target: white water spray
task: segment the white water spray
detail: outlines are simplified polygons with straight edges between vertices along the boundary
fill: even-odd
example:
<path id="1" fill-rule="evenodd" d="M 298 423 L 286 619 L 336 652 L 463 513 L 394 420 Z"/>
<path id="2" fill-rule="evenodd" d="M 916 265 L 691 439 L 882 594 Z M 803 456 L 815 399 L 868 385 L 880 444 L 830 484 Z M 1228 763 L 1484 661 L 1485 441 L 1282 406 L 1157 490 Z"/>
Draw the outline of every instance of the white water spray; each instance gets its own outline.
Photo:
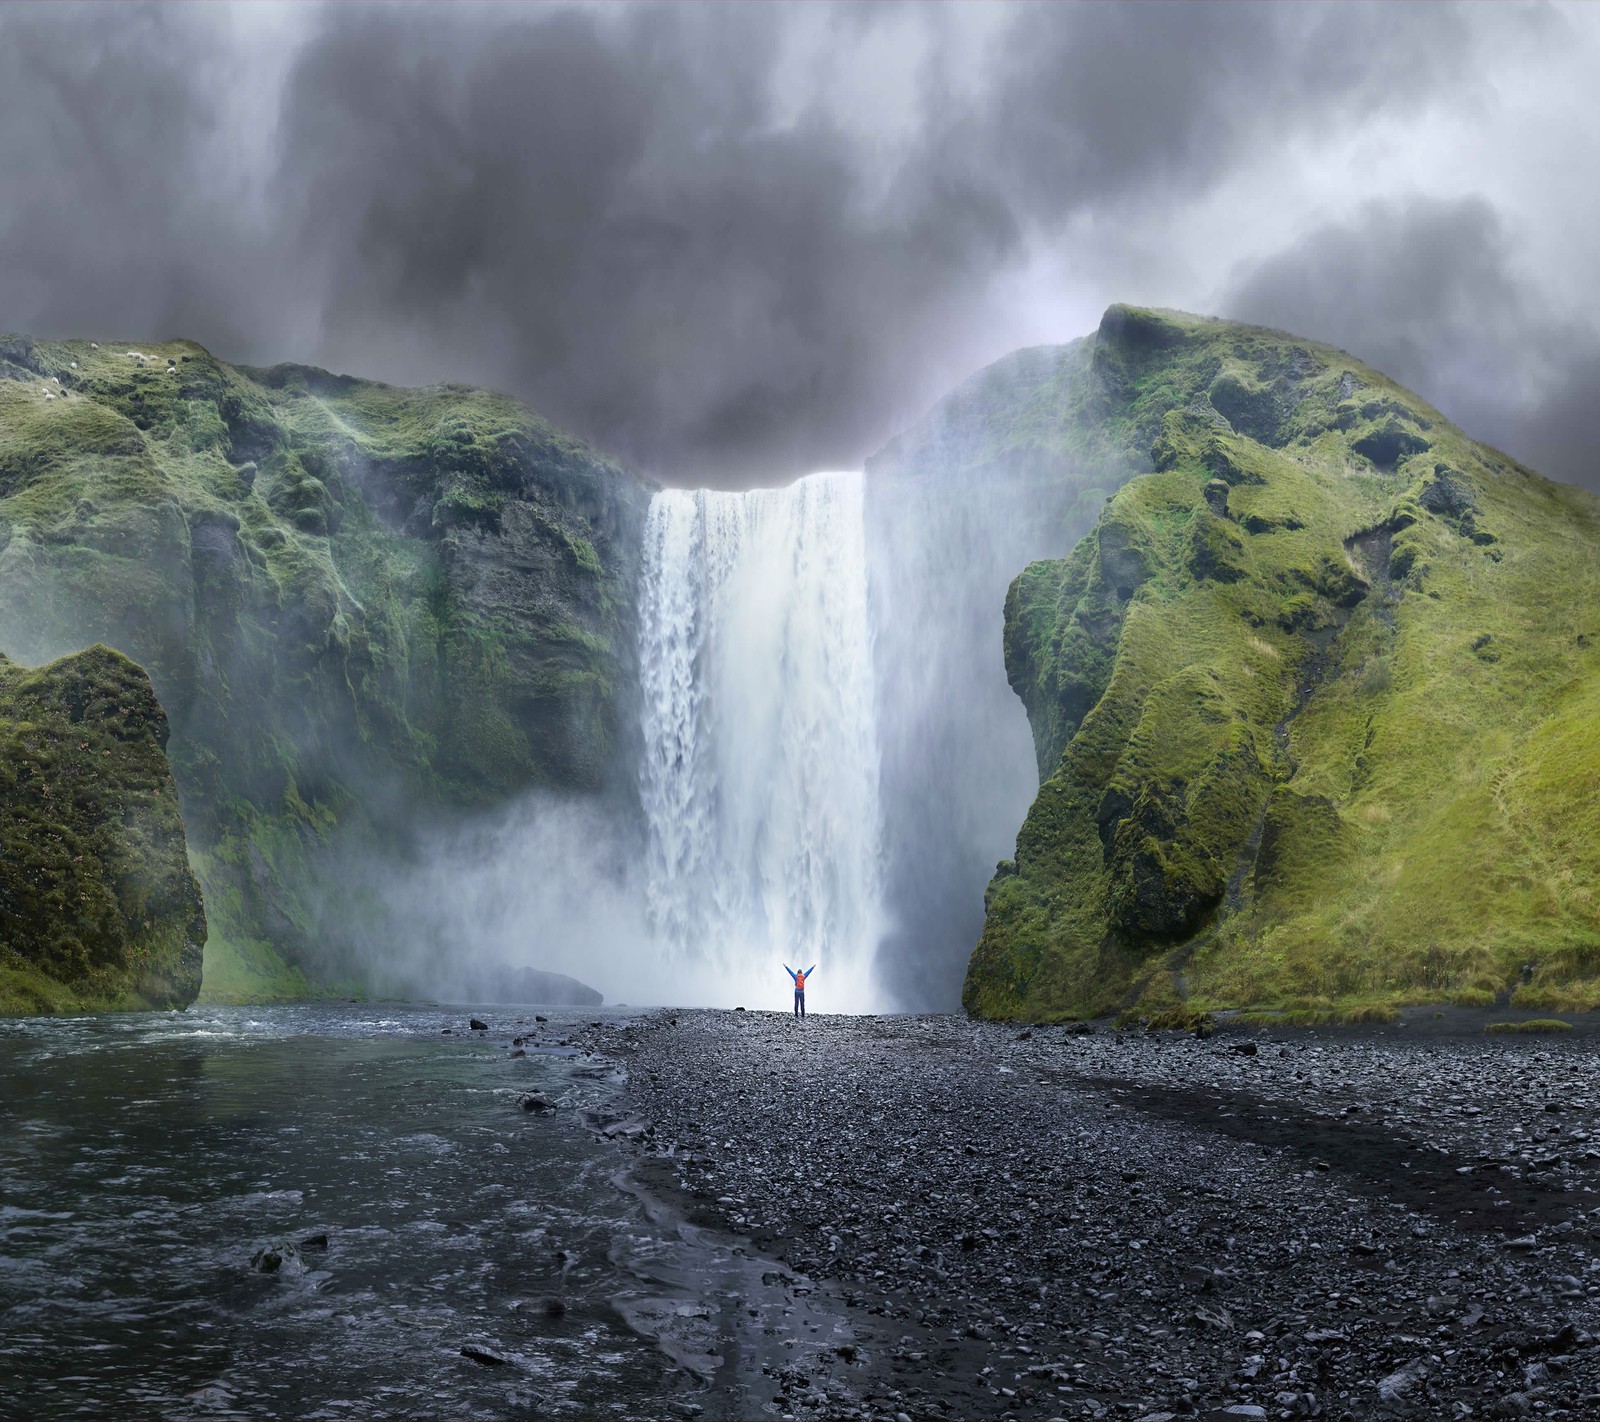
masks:
<path id="1" fill-rule="evenodd" d="M 788 981 L 782 966 L 818 968 L 809 999 L 818 1010 L 869 1010 L 878 1005 L 871 960 L 883 927 L 883 861 L 878 748 L 860 475 L 818 473 L 785 488 L 741 493 L 670 490 L 654 496 L 647 519 L 640 610 L 644 756 L 641 791 L 648 825 L 648 915 L 664 951 L 686 976 L 685 996 L 697 1001 L 785 1004 Z"/>

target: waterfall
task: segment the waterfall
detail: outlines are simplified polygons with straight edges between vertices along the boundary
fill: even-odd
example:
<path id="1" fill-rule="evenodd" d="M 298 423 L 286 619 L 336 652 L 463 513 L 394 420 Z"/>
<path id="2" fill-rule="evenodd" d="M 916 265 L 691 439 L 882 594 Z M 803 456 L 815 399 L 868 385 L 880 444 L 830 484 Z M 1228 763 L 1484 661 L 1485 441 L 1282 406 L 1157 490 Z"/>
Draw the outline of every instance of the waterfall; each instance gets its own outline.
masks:
<path id="1" fill-rule="evenodd" d="M 647 908 L 660 948 L 695 984 L 685 995 L 696 1000 L 786 1005 L 784 964 L 818 969 L 809 999 L 819 1011 L 876 1007 L 871 960 L 882 929 L 882 823 L 861 480 L 856 474 L 816 474 L 785 488 L 740 493 L 672 490 L 655 495 L 647 517 L 640 611 L 643 754 L 641 792 L 647 823 Z"/>

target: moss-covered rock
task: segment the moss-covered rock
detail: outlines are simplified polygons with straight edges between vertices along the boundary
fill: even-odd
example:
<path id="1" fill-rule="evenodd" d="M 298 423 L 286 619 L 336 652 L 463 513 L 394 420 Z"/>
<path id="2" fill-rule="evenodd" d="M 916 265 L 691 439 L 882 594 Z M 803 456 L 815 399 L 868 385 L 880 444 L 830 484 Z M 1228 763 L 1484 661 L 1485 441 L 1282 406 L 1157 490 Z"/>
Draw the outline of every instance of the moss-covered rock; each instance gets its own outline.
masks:
<path id="1" fill-rule="evenodd" d="M 0 656 L 0 1013 L 64 1010 L 187 1006 L 199 991 L 206 923 L 199 887 L 190 868 L 177 790 L 166 756 L 168 722 L 144 671 L 114 651 L 98 646 L 35 670 L 22 669 Z"/>
<path id="2" fill-rule="evenodd" d="M 130 345 L 0 339 L 0 652 L 33 664 L 100 641 L 127 653 L 148 670 L 172 723 L 171 755 L 211 916 L 207 993 L 238 998 L 302 993 L 351 971 L 338 955 L 346 916 L 362 912 L 336 888 L 341 854 L 398 846 L 419 818 L 498 801 L 529 787 L 632 794 L 635 577 L 647 487 L 505 396 L 453 385 L 406 391 L 300 366 L 233 368 L 190 342 Z"/>
<path id="3" fill-rule="evenodd" d="M 1600 708 L 1600 500 L 1543 479 L 1462 435 L 1421 401 L 1344 353 L 1275 332 L 1183 315 L 1112 308 L 1092 343 L 1090 365 L 1108 372 L 1104 405 L 1075 407 L 1080 447 L 1109 446 L 1121 468 L 1148 437 L 1153 472 L 1124 483 L 1071 556 L 1028 566 L 1006 604 L 1006 665 L 1034 728 L 1042 784 L 1010 860 L 989 887 L 985 928 L 968 970 L 964 1002 L 981 1015 L 1056 1017 L 1180 1003 L 1186 1011 L 1302 1003 L 1382 1005 L 1484 992 L 1533 964 L 1533 990 L 1574 1002 L 1600 1000 Z"/>

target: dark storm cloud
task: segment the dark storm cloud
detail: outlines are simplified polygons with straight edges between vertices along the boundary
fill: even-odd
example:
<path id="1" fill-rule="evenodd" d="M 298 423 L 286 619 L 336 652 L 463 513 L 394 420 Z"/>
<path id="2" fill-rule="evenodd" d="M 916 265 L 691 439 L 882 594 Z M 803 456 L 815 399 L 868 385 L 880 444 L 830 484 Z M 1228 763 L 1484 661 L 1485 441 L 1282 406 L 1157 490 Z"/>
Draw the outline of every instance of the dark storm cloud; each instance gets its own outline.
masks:
<path id="1" fill-rule="evenodd" d="M 1455 69 L 1473 39 L 1459 12 L 1448 6 L 1338 7 L 1134 3 L 1033 10 L 1006 35 L 974 164 L 999 163 L 1010 191 L 1040 218 L 1052 219 L 1107 199 L 1195 189 L 1217 179 L 1249 149 L 1284 143 L 1310 124 L 1326 128 L 1376 113 L 1406 112 L 1426 103 L 1431 87 Z"/>
<path id="2" fill-rule="evenodd" d="M 92 13 L 19 8 L 0 15 L 0 321 L 0 325 L 37 324 L 41 334 L 98 332 L 150 335 L 152 326 L 204 328 L 220 341 L 239 337 L 251 320 L 253 302 L 228 303 L 209 281 L 192 281 L 190 266 L 209 242 L 237 252 L 235 234 L 216 223 L 202 183 L 204 138 L 219 121 L 211 93 L 194 79 L 216 63 L 225 36 L 179 12 L 142 8 Z"/>
<path id="3" fill-rule="evenodd" d="M 1079 303 L 1146 296 L 1110 285 L 1124 247 L 1158 253 L 1172 271 L 1191 259 L 1177 212 L 1253 165 L 1271 174 L 1275 155 L 1374 123 L 1410 121 L 1472 70 L 1483 36 L 1471 10 L 1419 6 L 1037 5 L 975 7 L 873 6 L 451 7 L 0 7 L 0 327 L 147 337 L 188 334 L 236 360 L 302 359 L 398 381 L 459 379 L 496 385 L 649 471 L 683 482 L 752 482 L 857 462 L 959 376 L 1023 338 L 1017 284 L 1043 254 L 1082 283 Z"/>
<path id="4" fill-rule="evenodd" d="M 1349 220 L 1321 227 L 1244 275 L 1223 303 L 1224 314 L 1304 333 L 1343 347 L 1403 384 L 1424 393 L 1445 415 L 1475 437 L 1506 450 L 1551 477 L 1600 489 L 1600 444 L 1592 409 L 1600 388 L 1600 334 L 1590 325 L 1553 310 L 1517 269 L 1514 245 L 1502 215 L 1483 198 L 1368 203 Z"/>

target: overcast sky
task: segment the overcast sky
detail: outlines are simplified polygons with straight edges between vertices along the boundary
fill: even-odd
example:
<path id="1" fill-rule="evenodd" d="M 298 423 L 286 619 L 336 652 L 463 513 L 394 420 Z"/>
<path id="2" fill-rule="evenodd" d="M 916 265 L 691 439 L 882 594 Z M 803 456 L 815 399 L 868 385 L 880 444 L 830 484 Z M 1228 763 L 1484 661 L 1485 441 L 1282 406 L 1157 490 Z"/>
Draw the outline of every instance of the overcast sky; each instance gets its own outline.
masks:
<path id="1" fill-rule="evenodd" d="M 647 473 L 679 483 L 769 483 L 815 468 L 853 467 L 964 375 L 1013 348 L 1082 335 L 1116 299 L 1248 317 L 1343 345 L 1421 391 L 1468 429 L 1556 476 L 1600 486 L 1600 262 L 1600 5 L 805 5 L 795 6 L 0 6 L 0 330 L 144 340 L 187 335 L 236 362 L 294 359 L 408 384 L 456 379 L 504 388 Z"/>

